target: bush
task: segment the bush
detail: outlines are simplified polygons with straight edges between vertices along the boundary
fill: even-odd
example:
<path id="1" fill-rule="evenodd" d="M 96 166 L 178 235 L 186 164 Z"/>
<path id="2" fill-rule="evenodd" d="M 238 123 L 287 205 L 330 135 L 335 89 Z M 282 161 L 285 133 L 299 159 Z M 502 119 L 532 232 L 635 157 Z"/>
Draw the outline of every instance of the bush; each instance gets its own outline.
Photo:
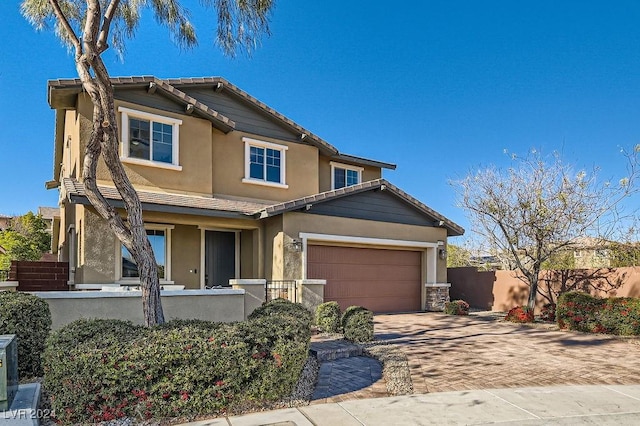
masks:
<path id="1" fill-rule="evenodd" d="M 280 399 L 290 394 L 298 379 L 308 355 L 310 335 L 310 320 L 292 320 L 296 308 L 267 306 L 248 321 L 222 324 L 196 320 L 177 320 L 152 328 L 145 328 L 121 321 L 97 320 L 79 320 L 52 334 L 45 352 L 45 385 L 52 398 L 52 407 L 60 423 L 83 423 L 106 421 L 123 417 L 145 419 L 218 414 L 230 410 L 236 405 L 259 404 Z"/>
<path id="2" fill-rule="evenodd" d="M 524 306 L 518 306 L 512 309 L 506 314 L 505 320 L 516 323 L 529 323 L 534 321 L 534 311 L 529 308 L 530 307 Z"/>
<path id="3" fill-rule="evenodd" d="M 340 308 L 337 302 L 331 301 L 320 304 L 316 309 L 316 317 L 315 315 L 316 325 L 323 331 L 329 333 L 340 333 L 341 317 Z"/>
<path id="4" fill-rule="evenodd" d="M 297 318 L 302 321 L 311 325 L 313 319 L 312 314 L 310 311 L 300 304 L 291 302 L 285 299 L 278 298 L 268 302 L 257 308 L 249 315 L 248 319 L 253 319 L 275 315 L 283 315 Z"/>
<path id="5" fill-rule="evenodd" d="M 622 335 L 640 335 L 640 298 L 611 298 L 605 299 L 597 298 L 585 293 L 575 292 L 569 292 L 560 296 L 558 300 L 557 317 L 559 327 L 586 332 L 606 333 Z"/>
<path id="6" fill-rule="evenodd" d="M 341 322 L 345 339 L 355 342 L 368 342 L 373 340 L 374 331 L 373 316 L 372 312 L 360 306 L 349 306 L 342 315 Z"/>
<path id="7" fill-rule="evenodd" d="M 18 371 L 19 377 L 37 377 L 43 374 L 41 355 L 45 347 L 45 341 L 51 330 L 51 316 L 48 304 L 43 300 L 30 294 L 18 292 L 0 292 L 0 334 L 16 334 L 18 341 Z"/>
<path id="8" fill-rule="evenodd" d="M 588 332 L 607 332 L 597 318 L 597 313 L 601 310 L 604 303 L 604 299 L 597 298 L 582 292 L 568 292 L 559 296 L 557 303 L 556 314 L 558 324 L 560 328 Z"/>
<path id="9" fill-rule="evenodd" d="M 463 300 L 453 300 L 455 301 L 445 302 L 444 313 L 450 315 L 468 315 L 469 311 L 469 304 Z"/>
<path id="10" fill-rule="evenodd" d="M 540 315 L 540 319 L 547 322 L 555 322 L 556 320 L 556 304 L 554 303 L 548 303 L 544 305 L 543 304 Z"/>

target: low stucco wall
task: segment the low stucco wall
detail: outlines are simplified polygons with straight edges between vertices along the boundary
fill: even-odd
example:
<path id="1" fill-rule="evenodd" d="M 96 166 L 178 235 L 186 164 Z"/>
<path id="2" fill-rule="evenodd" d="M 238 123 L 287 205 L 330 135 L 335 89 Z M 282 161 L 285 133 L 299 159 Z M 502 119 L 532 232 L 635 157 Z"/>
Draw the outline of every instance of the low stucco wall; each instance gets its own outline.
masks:
<path id="1" fill-rule="evenodd" d="M 129 320 L 137 324 L 143 324 L 141 291 L 104 292 L 100 291 L 84 291 L 80 292 L 31 292 L 48 303 L 51 312 L 53 329 L 57 329 L 75 320 L 82 318 L 97 318 Z M 226 322 L 241 321 L 245 319 L 245 291 L 230 289 L 162 291 L 161 296 L 164 315 L 167 320 L 176 319 L 199 319 L 217 322 Z"/>

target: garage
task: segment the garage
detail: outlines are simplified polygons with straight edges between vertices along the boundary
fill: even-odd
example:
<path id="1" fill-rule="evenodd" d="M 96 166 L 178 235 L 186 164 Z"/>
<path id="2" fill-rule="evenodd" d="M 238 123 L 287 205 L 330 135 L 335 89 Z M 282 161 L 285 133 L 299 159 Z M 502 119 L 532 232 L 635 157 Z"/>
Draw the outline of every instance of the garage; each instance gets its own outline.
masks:
<path id="1" fill-rule="evenodd" d="M 337 301 L 343 310 L 352 305 L 358 305 L 378 313 L 417 311 L 421 309 L 422 252 L 395 249 L 361 248 L 309 244 L 307 255 L 307 276 L 311 279 L 325 279 L 327 283 L 324 292 L 324 301 Z"/>

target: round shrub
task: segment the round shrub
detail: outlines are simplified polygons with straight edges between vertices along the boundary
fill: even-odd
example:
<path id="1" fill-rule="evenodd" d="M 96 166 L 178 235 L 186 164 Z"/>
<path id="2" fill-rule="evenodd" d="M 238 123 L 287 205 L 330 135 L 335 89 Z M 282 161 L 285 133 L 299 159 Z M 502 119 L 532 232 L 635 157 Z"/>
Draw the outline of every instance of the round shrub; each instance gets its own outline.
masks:
<path id="1" fill-rule="evenodd" d="M 334 301 L 331 301 L 320 304 L 316 309 L 316 325 L 323 331 L 329 333 L 336 333 L 340 332 L 340 308 L 338 303 Z"/>
<path id="2" fill-rule="evenodd" d="M 603 325 L 597 317 L 606 300 L 594 297 L 587 293 L 574 291 L 561 294 L 558 298 L 556 310 L 557 323 L 560 328 L 587 332 L 608 332 L 607 326 Z"/>
<path id="3" fill-rule="evenodd" d="M 43 372 L 41 359 L 41 355 L 45 347 L 45 341 L 50 332 L 52 322 L 48 304 L 43 300 L 33 295 L 19 292 L 0 292 L 0 334 L 16 334 L 18 341 L 18 373 L 21 378 L 42 376 Z"/>
<path id="4" fill-rule="evenodd" d="M 373 313 L 365 308 L 360 306 L 349 306 L 342 315 L 341 322 L 345 339 L 355 342 L 368 342 L 372 340 L 374 335 Z"/>
<path id="5" fill-rule="evenodd" d="M 263 317 L 267 317 L 275 315 L 281 315 L 290 316 L 302 321 L 310 326 L 313 319 L 312 314 L 310 311 L 300 304 L 291 302 L 285 299 L 278 298 L 270 301 L 255 309 L 248 317 L 248 319 L 254 319 Z"/>
<path id="6" fill-rule="evenodd" d="M 445 302 L 444 313 L 450 315 L 469 315 L 469 305 L 466 301 L 462 300 L 453 300 L 455 301 Z"/>
<path id="7" fill-rule="evenodd" d="M 534 311 L 529 308 L 530 307 L 524 306 L 518 306 L 511 309 L 506 315 L 505 320 L 516 323 L 530 323 L 534 321 Z"/>
<path id="8" fill-rule="evenodd" d="M 554 303 L 548 303 L 544 305 L 543 304 L 540 315 L 540 319 L 547 322 L 555 322 L 556 320 L 556 304 Z"/>

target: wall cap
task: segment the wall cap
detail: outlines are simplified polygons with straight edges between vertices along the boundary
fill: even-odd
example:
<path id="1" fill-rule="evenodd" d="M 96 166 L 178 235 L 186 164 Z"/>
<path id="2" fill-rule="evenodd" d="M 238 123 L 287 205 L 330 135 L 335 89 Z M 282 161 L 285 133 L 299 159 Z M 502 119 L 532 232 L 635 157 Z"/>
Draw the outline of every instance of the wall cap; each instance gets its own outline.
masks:
<path id="1" fill-rule="evenodd" d="M 88 291 L 63 291 L 41 292 L 27 292 L 43 299 L 83 299 L 106 298 L 141 298 L 142 292 L 137 290 L 121 291 L 99 291 L 92 290 Z M 166 297 L 187 296 L 185 297 L 202 296 L 214 296 L 237 295 L 244 295 L 246 290 L 238 289 L 213 289 L 209 290 L 161 290 L 161 296 Z"/>
<path id="2" fill-rule="evenodd" d="M 229 282 L 230 285 L 262 285 L 262 286 L 266 285 L 266 279 L 230 279 Z"/>
<path id="3" fill-rule="evenodd" d="M 14 289 L 18 287 L 19 283 L 18 281 L 2 281 L 4 282 L 0 282 L 0 291 L 2 291 L 4 289 Z"/>
<path id="4" fill-rule="evenodd" d="M 426 282 L 425 287 L 430 288 L 450 288 L 452 284 L 448 283 L 427 283 Z"/>
<path id="5" fill-rule="evenodd" d="M 296 280 L 296 283 L 302 285 L 326 285 L 327 283 L 328 282 L 324 279 L 304 279 L 300 280 Z"/>

